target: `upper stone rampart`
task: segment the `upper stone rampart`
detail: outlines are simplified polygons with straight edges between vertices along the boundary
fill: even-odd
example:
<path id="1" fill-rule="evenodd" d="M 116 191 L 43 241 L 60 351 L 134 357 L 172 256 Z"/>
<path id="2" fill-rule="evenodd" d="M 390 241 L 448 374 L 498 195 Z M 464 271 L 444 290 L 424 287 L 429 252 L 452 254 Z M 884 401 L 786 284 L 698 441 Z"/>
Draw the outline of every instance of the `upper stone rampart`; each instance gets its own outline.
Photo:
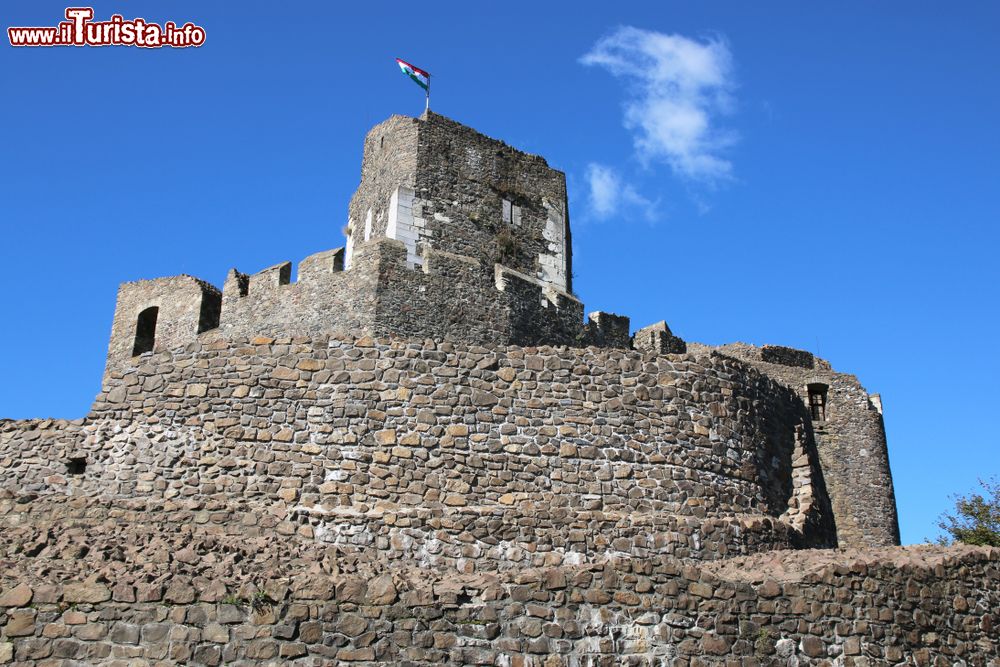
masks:
<path id="1" fill-rule="evenodd" d="M 795 545 L 833 545 L 832 519 L 813 442 L 800 427 L 806 410 L 794 393 L 743 363 L 715 354 L 650 356 L 618 349 L 555 347 L 487 347 L 412 339 L 216 337 L 175 350 L 145 354 L 139 368 L 110 373 L 85 425 L 55 429 L 31 423 L 0 424 L 0 459 L 12 462 L 0 486 L 37 492 L 172 499 L 224 493 L 295 510 L 329 542 L 345 546 L 377 539 L 408 540 L 414 553 L 445 536 L 429 517 L 446 517 L 452 541 L 472 534 L 483 553 L 495 553 L 497 539 L 559 551 L 570 559 L 600 559 L 608 549 L 639 555 L 661 554 L 700 560 Z M 84 460 L 86 473 L 71 474 L 70 460 Z M 335 522 L 350 522 L 352 529 L 335 528 Z"/>

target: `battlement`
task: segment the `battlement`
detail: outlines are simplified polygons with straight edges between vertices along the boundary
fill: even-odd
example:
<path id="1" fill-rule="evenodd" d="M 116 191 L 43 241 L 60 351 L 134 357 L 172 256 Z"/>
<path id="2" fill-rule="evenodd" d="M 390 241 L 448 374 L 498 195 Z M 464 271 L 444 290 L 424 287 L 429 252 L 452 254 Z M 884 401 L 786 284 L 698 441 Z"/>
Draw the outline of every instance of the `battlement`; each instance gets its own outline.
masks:
<path id="1" fill-rule="evenodd" d="M 269 298 L 284 286 L 290 285 L 293 266 L 291 262 L 286 261 L 261 270 L 254 274 L 244 274 L 234 268 L 229 271 L 223 290 L 223 302 L 249 297 L 259 299 Z M 297 283 L 326 283 L 334 279 L 333 276 L 344 271 L 344 247 L 312 254 L 299 263 Z"/>
<path id="2" fill-rule="evenodd" d="M 408 261 L 408 249 L 402 241 L 381 236 L 359 244 L 354 250 L 352 266 L 346 269 L 344 247 L 314 254 L 299 262 L 297 280 L 292 281 L 293 263 L 284 261 L 250 275 L 231 268 L 221 292 L 206 282 L 184 276 L 122 284 L 109 351 L 108 370 L 132 365 L 141 353 L 182 346 L 195 341 L 200 334 L 215 330 L 225 336 L 341 334 L 359 332 L 374 335 L 402 335 L 417 338 L 436 338 L 491 344 L 556 344 L 628 347 L 628 318 L 619 318 L 619 334 L 612 339 L 593 322 L 583 326 L 583 305 L 575 296 L 546 281 L 497 263 L 489 276 L 478 259 L 424 245 L 418 265 Z M 158 307 L 159 316 L 147 327 L 141 316 L 151 307 Z M 195 324 L 192 313 L 202 315 Z"/>
<path id="3" fill-rule="evenodd" d="M 157 349 L 168 349 L 184 345 L 196 339 L 197 335 L 219 326 L 222 296 L 219 290 L 205 281 L 186 275 L 123 283 L 119 288 L 108 353 L 108 368 L 123 361 Z"/>

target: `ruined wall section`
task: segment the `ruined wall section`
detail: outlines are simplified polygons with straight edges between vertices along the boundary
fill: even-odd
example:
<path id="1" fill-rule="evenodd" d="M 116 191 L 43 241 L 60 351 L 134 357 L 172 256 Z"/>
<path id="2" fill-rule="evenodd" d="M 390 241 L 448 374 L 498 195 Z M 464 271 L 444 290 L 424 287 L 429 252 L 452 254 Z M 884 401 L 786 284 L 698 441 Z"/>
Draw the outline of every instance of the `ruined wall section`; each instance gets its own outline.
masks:
<path id="1" fill-rule="evenodd" d="M 17 420 L 1 419 L 0 424 L 0 488 L 16 490 L 20 493 L 78 494 L 93 495 L 100 494 L 103 488 L 97 480 L 92 469 L 87 476 L 86 467 L 88 460 L 93 460 L 92 449 L 87 447 L 88 432 L 84 427 L 86 421 L 82 419 L 72 421 L 45 419 Z"/>
<path id="2" fill-rule="evenodd" d="M 592 558 L 608 549 L 702 558 L 812 542 L 832 544 L 832 528 L 818 503 L 806 537 L 788 517 L 802 497 L 797 488 L 824 488 L 796 459 L 816 457 L 796 436 L 802 406 L 791 392 L 738 362 L 715 356 L 651 356 L 593 348 L 486 348 L 427 341 L 355 339 L 257 339 L 207 340 L 170 353 L 152 354 L 141 368 L 109 377 L 84 428 L 87 470 L 77 487 L 125 497 L 189 498 L 220 493 L 298 508 L 327 540 L 344 545 L 384 544 L 397 535 L 401 552 L 416 552 L 442 537 L 434 517 L 450 517 L 454 540 L 467 529 L 485 553 L 501 540 Z M 1 483 L 9 488 L 45 488 L 46 467 L 37 464 L 56 453 L 12 438 L 0 454 L 10 460 Z M 384 515 L 406 515 L 408 532 Z"/>
<path id="3" fill-rule="evenodd" d="M 855 376 L 834 372 L 828 363 L 806 352 L 773 346 L 760 348 L 742 344 L 730 344 L 715 349 L 753 364 L 770 377 L 785 384 L 798 393 L 804 404 L 809 405 L 809 384 L 825 387 L 824 419 L 809 419 L 809 424 L 818 447 L 821 465 L 833 507 L 839 544 L 848 547 L 899 545 L 900 538 L 892 478 L 880 401 L 877 406 Z"/>

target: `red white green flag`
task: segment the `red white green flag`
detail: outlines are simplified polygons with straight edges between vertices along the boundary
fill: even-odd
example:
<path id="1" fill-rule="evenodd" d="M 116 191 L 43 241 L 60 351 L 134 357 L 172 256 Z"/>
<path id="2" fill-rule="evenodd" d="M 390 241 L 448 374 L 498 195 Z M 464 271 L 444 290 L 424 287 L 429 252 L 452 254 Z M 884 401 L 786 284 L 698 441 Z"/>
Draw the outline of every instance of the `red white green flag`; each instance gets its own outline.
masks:
<path id="1" fill-rule="evenodd" d="M 426 91 L 429 91 L 429 84 L 430 74 L 423 70 L 401 59 L 395 58 L 400 67 L 402 72 L 409 77 Z"/>

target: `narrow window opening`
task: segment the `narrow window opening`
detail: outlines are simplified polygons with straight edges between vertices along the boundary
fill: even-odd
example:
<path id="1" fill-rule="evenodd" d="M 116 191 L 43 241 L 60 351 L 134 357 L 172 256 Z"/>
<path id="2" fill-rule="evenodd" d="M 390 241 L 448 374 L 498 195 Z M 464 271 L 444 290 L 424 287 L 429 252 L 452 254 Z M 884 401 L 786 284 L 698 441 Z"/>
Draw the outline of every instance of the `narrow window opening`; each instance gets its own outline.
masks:
<path id="1" fill-rule="evenodd" d="M 69 475 L 76 476 L 85 474 L 87 462 L 85 457 L 75 457 L 69 459 L 66 465 L 67 473 Z"/>
<path id="2" fill-rule="evenodd" d="M 825 421 L 826 415 L 828 387 L 824 384 L 814 383 L 807 386 L 810 413 L 813 421 Z"/>
<path id="3" fill-rule="evenodd" d="M 380 136 L 380 141 L 379 145 L 380 149 L 384 148 L 385 138 L 384 134 L 381 138 Z"/>
<path id="4" fill-rule="evenodd" d="M 156 326 L 158 314 L 158 307 L 151 307 L 142 311 L 137 318 L 135 338 L 132 354 L 132 356 L 137 356 L 143 353 L 152 351 L 154 347 Z"/>

